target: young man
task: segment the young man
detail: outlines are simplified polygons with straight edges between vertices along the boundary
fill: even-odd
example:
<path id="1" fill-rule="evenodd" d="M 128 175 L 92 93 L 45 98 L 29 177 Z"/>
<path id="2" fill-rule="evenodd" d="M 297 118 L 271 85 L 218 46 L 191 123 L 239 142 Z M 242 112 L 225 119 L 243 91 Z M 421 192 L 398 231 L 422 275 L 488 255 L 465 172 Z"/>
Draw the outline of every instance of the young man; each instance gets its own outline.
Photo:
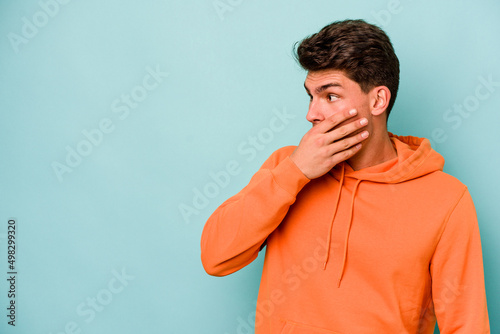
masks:
<path id="1" fill-rule="evenodd" d="M 387 131 L 387 118 L 394 104 L 399 84 L 399 63 L 389 39 L 382 30 L 361 20 L 349 20 L 333 23 L 301 42 L 297 49 L 297 60 L 308 73 L 304 84 L 311 101 L 306 119 L 313 125 L 296 147 L 284 147 L 274 152 L 243 190 L 222 204 L 206 222 L 201 241 L 202 261 L 205 269 L 210 275 L 221 276 L 231 274 L 252 262 L 267 244 L 256 313 L 255 333 L 292 333 L 296 334 L 433 333 L 437 317 L 441 333 L 472 334 L 489 333 L 480 238 L 474 206 L 466 186 L 453 177 L 442 172 L 444 158 L 432 149 L 427 139 L 395 136 Z"/>

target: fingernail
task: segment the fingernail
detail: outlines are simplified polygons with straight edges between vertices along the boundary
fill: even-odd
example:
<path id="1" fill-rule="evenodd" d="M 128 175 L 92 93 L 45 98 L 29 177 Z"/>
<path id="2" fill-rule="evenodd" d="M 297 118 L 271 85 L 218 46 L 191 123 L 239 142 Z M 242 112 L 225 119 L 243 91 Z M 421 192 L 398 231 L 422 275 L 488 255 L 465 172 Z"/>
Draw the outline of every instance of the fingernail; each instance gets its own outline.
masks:
<path id="1" fill-rule="evenodd" d="M 352 115 L 356 115 L 357 114 L 357 110 L 355 109 L 353 109 L 349 111 L 349 114 Z"/>
<path id="2" fill-rule="evenodd" d="M 361 135 L 363 138 L 367 138 L 369 134 L 368 131 L 365 131 L 361 133 Z"/>
<path id="3" fill-rule="evenodd" d="M 360 120 L 360 124 L 363 125 L 364 125 L 368 124 L 368 120 L 365 118 L 364 118 Z"/>

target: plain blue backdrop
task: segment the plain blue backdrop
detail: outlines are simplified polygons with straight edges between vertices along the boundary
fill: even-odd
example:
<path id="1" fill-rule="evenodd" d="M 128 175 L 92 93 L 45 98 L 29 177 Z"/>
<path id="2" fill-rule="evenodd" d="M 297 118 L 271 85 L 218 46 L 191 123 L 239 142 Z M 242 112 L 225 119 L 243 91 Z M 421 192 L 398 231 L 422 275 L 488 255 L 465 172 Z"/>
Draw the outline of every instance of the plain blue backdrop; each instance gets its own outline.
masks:
<path id="1" fill-rule="evenodd" d="M 397 134 L 427 137 L 446 160 L 445 170 L 467 184 L 475 202 L 481 231 L 492 334 L 500 331 L 500 293 L 498 188 L 500 101 L 500 19 L 500 2 L 494 0 L 470 1 L 393 0 L 333 1 L 234 0 L 178 1 L 110 1 L 27 0 L 0 2 L 0 277 L 0 333 L 237 333 L 239 321 L 246 321 L 255 308 L 263 256 L 244 269 L 226 278 L 209 277 L 201 266 L 199 241 L 204 222 L 219 204 L 242 188 L 270 153 L 283 145 L 296 145 L 310 126 L 305 118 L 309 100 L 303 88 L 304 73 L 292 58 L 293 44 L 336 19 L 361 18 L 381 26 L 390 36 L 401 63 L 401 83 L 398 99 L 390 117 L 389 130 Z M 16 250 L 16 327 L 7 324 L 7 224 L 9 217 L 17 219 Z M 283 126 L 271 131 L 270 121 L 281 114 Z M 231 179 L 213 181 L 221 170 L 226 170 Z"/>

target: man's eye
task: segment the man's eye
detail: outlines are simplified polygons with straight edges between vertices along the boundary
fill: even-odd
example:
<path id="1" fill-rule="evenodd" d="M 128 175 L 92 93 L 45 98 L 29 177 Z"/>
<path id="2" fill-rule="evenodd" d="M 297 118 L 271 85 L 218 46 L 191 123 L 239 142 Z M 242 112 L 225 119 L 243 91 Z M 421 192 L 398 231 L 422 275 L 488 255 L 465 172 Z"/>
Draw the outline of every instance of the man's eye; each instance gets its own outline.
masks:
<path id="1" fill-rule="evenodd" d="M 333 94 L 329 94 L 328 96 L 328 100 L 331 102 L 336 101 L 338 98 L 338 96 Z"/>

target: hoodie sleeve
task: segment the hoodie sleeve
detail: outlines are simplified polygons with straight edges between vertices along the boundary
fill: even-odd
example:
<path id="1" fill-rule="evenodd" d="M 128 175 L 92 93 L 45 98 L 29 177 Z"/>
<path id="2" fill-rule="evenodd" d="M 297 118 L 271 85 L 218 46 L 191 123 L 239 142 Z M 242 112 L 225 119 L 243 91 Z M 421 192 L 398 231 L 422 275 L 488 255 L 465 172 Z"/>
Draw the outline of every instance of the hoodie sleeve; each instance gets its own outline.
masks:
<path id="1" fill-rule="evenodd" d="M 274 231 L 284 218 L 289 208 L 294 202 L 299 191 L 310 181 L 293 162 L 289 157 L 294 147 L 286 147 L 274 152 L 251 179 L 248 185 L 237 194 L 226 201 L 212 214 L 206 223 L 202 233 L 201 242 L 201 260 L 207 273 L 216 276 L 224 276 L 232 273 L 251 263 L 257 256 L 259 251 L 269 235 Z"/>
<path id="2" fill-rule="evenodd" d="M 431 263 L 432 288 L 433 302 L 439 328 L 441 334 L 466 334 L 473 333 L 477 334 L 490 333 L 486 299 L 480 234 L 474 204 L 466 187 L 464 192 L 453 210 L 450 214 L 446 225 L 442 234 Z"/>

